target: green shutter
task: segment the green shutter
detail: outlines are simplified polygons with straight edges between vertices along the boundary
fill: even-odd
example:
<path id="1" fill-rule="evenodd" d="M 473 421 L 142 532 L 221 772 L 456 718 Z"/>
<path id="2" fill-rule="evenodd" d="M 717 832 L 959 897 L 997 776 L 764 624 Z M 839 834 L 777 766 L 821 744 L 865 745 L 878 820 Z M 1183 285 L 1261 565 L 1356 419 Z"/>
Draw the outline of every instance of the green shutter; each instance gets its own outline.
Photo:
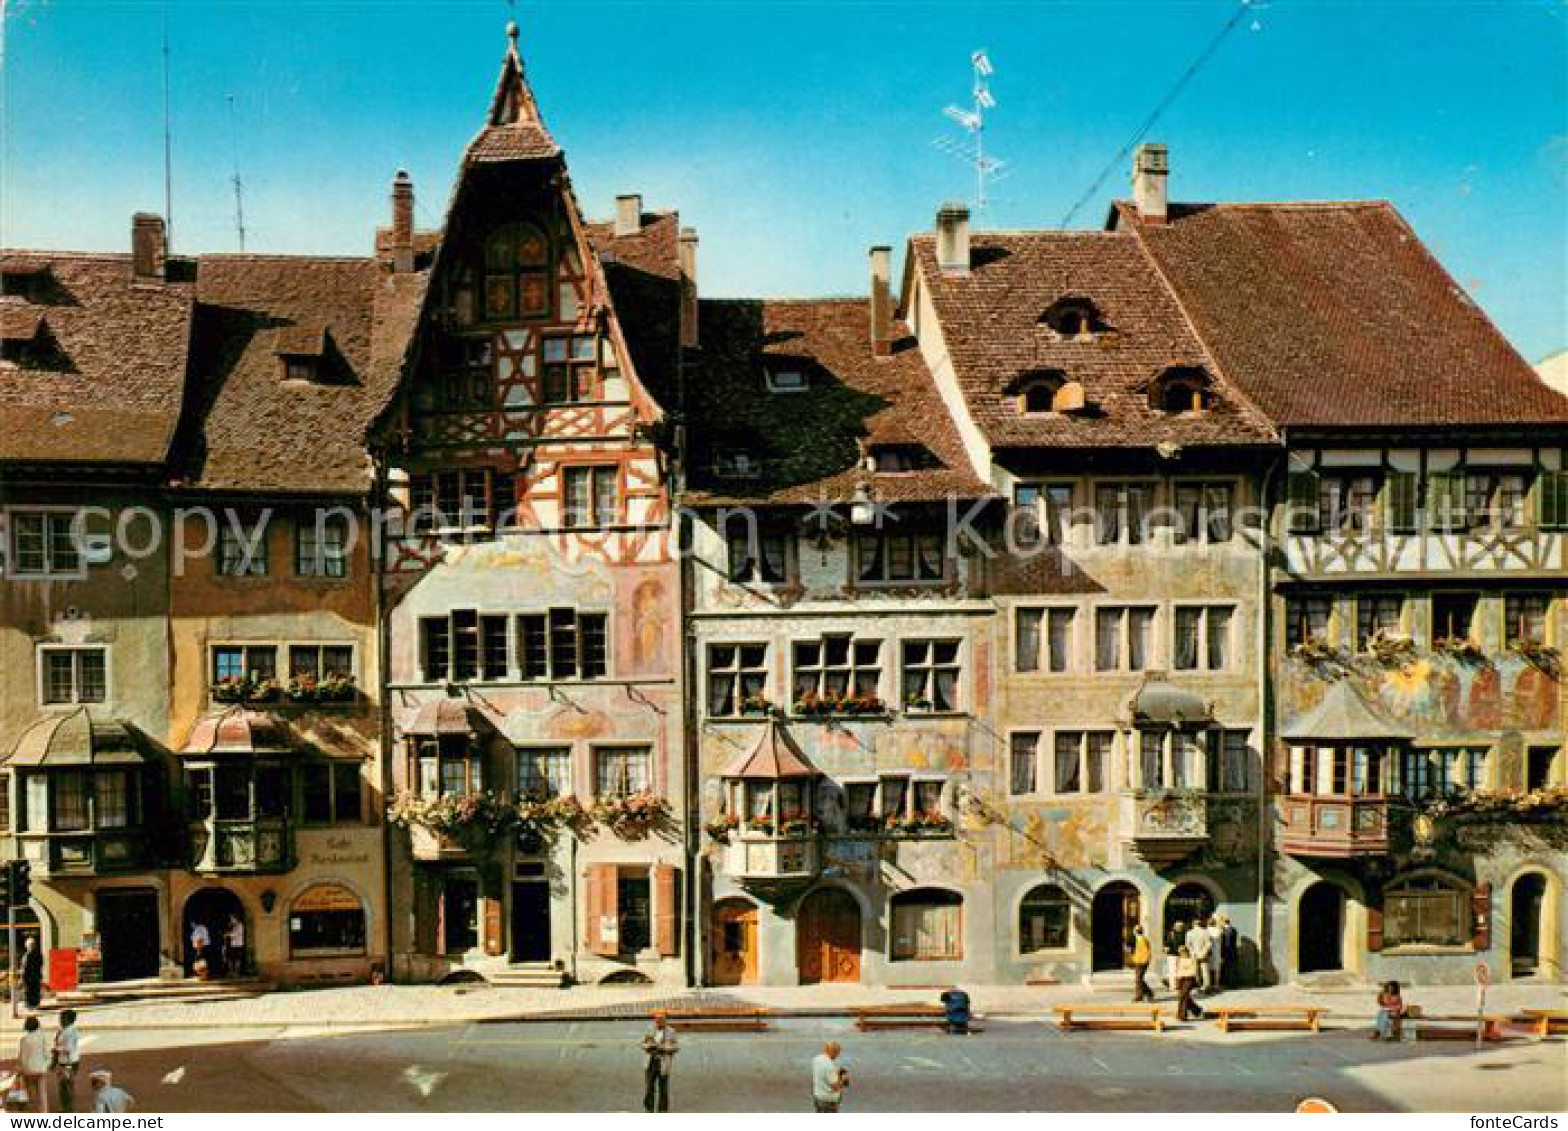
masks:
<path id="1" fill-rule="evenodd" d="M 1388 472 L 1386 477 L 1383 497 L 1385 524 L 1388 528 L 1397 531 L 1412 531 L 1418 529 L 1419 477 L 1413 472 Z"/>
<path id="2" fill-rule="evenodd" d="M 1314 470 L 1288 473 L 1287 480 L 1287 529 L 1292 532 L 1310 532 L 1320 530 L 1319 502 L 1320 492 L 1320 477 Z"/>
<path id="3" fill-rule="evenodd" d="M 1568 529 L 1568 471 L 1547 471 L 1540 474 L 1537 487 L 1538 503 L 1538 521 L 1541 528 L 1552 530 Z"/>
<path id="4" fill-rule="evenodd" d="M 1466 488 L 1466 474 L 1462 471 L 1431 472 L 1427 480 L 1427 510 L 1430 525 L 1435 529 L 1462 530 L 1468 526 L 1468 518 L 1465 512 Z"/>

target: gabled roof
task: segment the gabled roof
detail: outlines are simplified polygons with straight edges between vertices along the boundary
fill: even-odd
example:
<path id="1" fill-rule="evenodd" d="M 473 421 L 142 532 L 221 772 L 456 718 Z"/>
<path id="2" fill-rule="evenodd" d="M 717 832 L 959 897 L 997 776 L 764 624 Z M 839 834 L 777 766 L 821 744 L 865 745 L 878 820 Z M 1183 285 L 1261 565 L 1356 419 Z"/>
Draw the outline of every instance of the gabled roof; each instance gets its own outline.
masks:
<path id="1" fill-rule="evenodd" d="M 637 232 L 616 236 L 613 223 L 588 223 L 583 225 L 590 245 L 598 258 L 633 359 L 635 369 L 654 398 L 664 405 L 676 403 L 675 380 L 679 364 L 682 276 L 679 259 L 679 216 L 673 212 L 644 214 Z"/>
<path id="2" fill-rule="evenodd" d="M 1416 427 L 1568 425 L 1568 399 L 1547 387 L 1431 254 L 1396 210 L 1386 201 L 1366 202 L 1172 205 L 1167 224 L 1142 224 L 1130 204 L 1117 204 L 1111 221 L 1146 247 L 1227 376 L 1275 422 L 1288 427 Z"/>
<path id="3" fill-rule="evenodd" d="M 50 283 L 43 303 L 4 302 L 7 335 L 20 337 L 25 325 L 50 338 L 49 369 L 0 364 L 0 463 L 159 465 L 167 457 L 181 411 L 194 291 L 189 282 L 135 282 L 129 255 L 66 252 L 0 251 L 0 272 L 47 269 Z"/>
<path id="4" fill-rule="evenodd" d="M 1407 741 L 1415 737 L 1411 732 L 1376 715 L 1348 680 L 1339 680 L 1330 685 L 1323 698 L 1317 705 L 1288 723 L 1281 731 L 1281 738 L 1293 742 L 1378 740 L 1393 741 Z"/>
<path id="5" fill-rule="evenodd" d="M 720 776 L 730 779 L 774 781 L 818 777 L 820 773 L 771 716 L 765 722 L 752 748 L 736 759 Z"/>
<path id="6" fill-rule="evenodd" d="M 687 499 L 699 504 L 735 501 L 790 503 L 849 500 L 863 482 L 876 500 L 892 503 L 987 497 L 993 490 L 974 475 L 952 421 L 918 349 L 903 324 L 895 324 L 892 356 L 878 359 L 871 346 L 868 299 L 841 300 L 711 300 L 700 303 L 701 357 L 686 378 L 691 451 Z M 865 446 L 902 443 L 922 444 L 934 458 L 936 467 L 909 472 L 877 473 L 864 470 Z M 756 478 L 730 479 L 713 474 L 714 454 L 727 449 L 743 449 L 761 464 Z M 770 368 L 802 372 L 808 384 L 801 392 L 771 392 L 766 381 Z"/>
<path id="7" fill-rule="evenodd" d="M 911 268 L 927 289 L 973 422 L 993 447 L 1151 447 L 1162 442 L 1196 446 L 1227 446 L 1272 443 L 1275 435 L 1267 420 L 1226 378 L 1199 339 L 1136 238 L 1121 232 L 1034 231 L 1026 232 L 977 232 L 972 238 L 971 271 L 947 274 L 938 268 L 934 235 L 918 234 L 910 242 Z M 1169 413 L 1151 407 L 1147 383 L 1170 367 L 1199 367 L 1213 378 L 1214 406 L 1200 413 Z M 1022 413 L 1010 392 L 1027 373 L 1052 369 L 1084 387 L 1086 410 L 1079 412 Z M 1057 334 L 1041 317 L 1066 298 L 1091 302 L 1107 330 L 1081 338 Z"/>
<path id="8" fill-rule="evenodd" d="M 365 431 L 393 395 L 425 282 L 424 274 L 392 273 L 372 259 L 213 254 L 199 259 L 191 409 L 181 443 L 181 462 L 192 486 L 211 490 L 362 494 L 372 485 Z M 283 381 L 282 357 L 302 354 L 318 357 L 318 381 Z"/>
<path id="9" fill-rule="evenodd" d="M 514 22 L 507 29 L 509 44 L 496 85 L 485 125 L 470 143 L 463 158 L 465 164 L 527 160 L 545 160 L 558 158 L 562 152 L 545 126 L 525 74 L 523 63 L 517 47 L 518 29 Z"/>

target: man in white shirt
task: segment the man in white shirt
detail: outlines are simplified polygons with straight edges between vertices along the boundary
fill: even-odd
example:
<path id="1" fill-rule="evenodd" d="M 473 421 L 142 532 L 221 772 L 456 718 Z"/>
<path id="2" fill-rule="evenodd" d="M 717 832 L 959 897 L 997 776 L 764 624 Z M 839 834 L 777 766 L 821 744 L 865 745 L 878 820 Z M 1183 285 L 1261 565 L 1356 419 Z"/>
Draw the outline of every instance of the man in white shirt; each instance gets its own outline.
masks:
<path id="1" fill-rule="evenodd" d="M 54 1037 L 53 1048 L 53 1059 L 60 1110 L 67 1113 L 75 1111 L 75 1082 L 80 1056 L 79 1036 L 76 1029 L 77 1013 L 73 1010 L 64 1010 L 60 1016 L 60 1026 Z"/>
<path id="2" fill-rule="evenodd" d="M 191 953 L 192 973 L 200 976 L 208 961 L 207 951 L 211 945 L 211 939 L 208 927 L 203 923 L 197 920 L 192 926 L 189 939 Z"/>
<path id="3" fill-rule="evenodd" d="M 236 915 L 231 915 L 224 933 L 224 955 L 225 975 L 229 977 L 238 977 L 243 973 L 245 953 L 245 928 L 242 920 Z"/>
<path id="4" fill-rule="evenodd" d="M 1205 978 L 1208 967 L 1208 959 L 1213 943 L 1205 922 L 1201 919 L 1196 921 L 1188 931 L 1184 941 L 1190 954 L 1197 966 L 1201 978 Z"/>
<path id="5" fill-rule="evenodd" d="M 112 1083 L 112 1074 L 106 1070 L 96 1070 L 90 1076 L 90 1083 L 94 1096 L 94 1112 L 101 1114 L 119 1114 L 129 1112 L 134 1105 L 134 1097 Z"/>
<path id="6" fill-rule="evenodd" d="M 837 1058 L 842 1051 L 839 1042 L 829 1040 L 824 1047 L 824 1051 L 812 1060 L 812 1081 L 814 1108 L 817 1113 L 838 1113 L 844 1089 L 848 1086 L 848 1072 L 839 1065 Z"/>
<path id="7" fill-rule="evenodd" d="M 675 1055 L 678 1051 L 678 1042 L 674 1031 L 670 1028 L 665 1011 L 655 1011 L 652 1015 L 652 1026 L 643 1039 L 643 1048 L 646 1055 L 644 1109 L 648 1112 L 668 1112 L 670 1080 Z"/>
<path id="8" fill-rule="evenodd" d="M 51 1040 L 42 1030 L 37 1016 L 29 1016 L 24 1023 L 24 1031 L 18 1046 L 17 1073 L 24 1079 L 33 1111 L 43 1113 L 50 1112 L 46 1082 L 52 1057 Z"/>

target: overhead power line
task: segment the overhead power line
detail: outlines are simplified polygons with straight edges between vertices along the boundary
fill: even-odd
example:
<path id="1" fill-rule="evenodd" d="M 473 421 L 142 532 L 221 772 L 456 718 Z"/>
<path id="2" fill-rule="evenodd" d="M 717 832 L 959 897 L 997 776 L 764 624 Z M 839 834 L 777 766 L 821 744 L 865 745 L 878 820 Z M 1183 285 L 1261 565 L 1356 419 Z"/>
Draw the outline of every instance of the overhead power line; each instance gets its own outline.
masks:
<path id="1" fill-rule="evenodd" d="M 1227 38 L 1258 5 L 1249 0 L 1240 0 L 1237 9 L 1181 75 L 1131 137 L 1106 164 L 1091 184 L 1066 213 L 1060 224 L 1064 228 L 1071 224 L 1080 211 L 1099 191 L 1114 172 L 1123 165 L 1136 146 L 1143 140 L 1186 87 L 1208 62 Z"/>

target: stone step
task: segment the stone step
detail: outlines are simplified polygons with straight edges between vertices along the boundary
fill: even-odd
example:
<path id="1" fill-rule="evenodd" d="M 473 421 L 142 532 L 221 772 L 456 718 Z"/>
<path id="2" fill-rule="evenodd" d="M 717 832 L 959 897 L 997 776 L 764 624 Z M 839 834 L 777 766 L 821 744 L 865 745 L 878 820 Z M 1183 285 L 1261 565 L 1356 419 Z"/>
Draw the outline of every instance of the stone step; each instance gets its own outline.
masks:
<path id="1" fill-rule="evenodd" d="M 502 987 L 541 988 L 563 988 L 566 983 L 565 971 L 547 966 L 506 966 L 483 970 L 483 977 L 490 985 Z"/>
<path id="2" fill-rule="evenodd" d="M 61 1005 L 88 1004 L 135 1000 L 178 1000 L 201 1001 L 231 1000 L 261 995 L 275 990 L 275 984 L 254 978 L 205 980 L 190 978 L 172 980 L 148 979 L 109 983 L 84 983 L 74 990 L 55 994 L 55 1001 Z"/>

